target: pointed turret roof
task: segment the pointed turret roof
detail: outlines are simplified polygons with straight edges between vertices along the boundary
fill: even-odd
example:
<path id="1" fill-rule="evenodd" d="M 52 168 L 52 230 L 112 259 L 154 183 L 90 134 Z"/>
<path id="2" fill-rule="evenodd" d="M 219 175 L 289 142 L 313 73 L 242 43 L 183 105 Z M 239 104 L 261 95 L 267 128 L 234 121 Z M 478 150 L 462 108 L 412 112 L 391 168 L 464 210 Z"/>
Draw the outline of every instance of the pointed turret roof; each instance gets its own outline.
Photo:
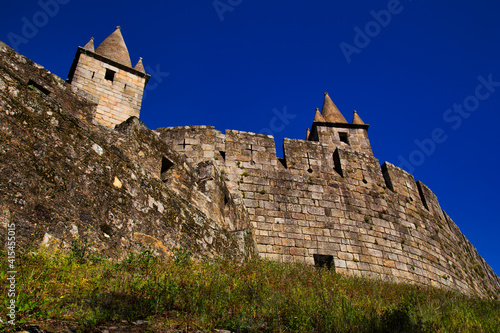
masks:
<path id="1" fill-rule="evenodd" d="M 116 30 L 110 35 L 99 45 L 95 51 L 98 54 L 112 60 L 129 67 L 132 67 L 128 50 L 126 46 L 122 35 L 120 26 L 117 26 Z"/>
<path id="2" fill-rule="evenodd" d="M 313 121 L 316 122 L 326 122 L 326 121 L 322 114 L 320 113 L 319 108 L 316 108 L 316 111 L 315 116 Z"/>
<path id="3" fill-rule="evenodd" d="M 143 57 L 140 57 L 137 63 L 134 68 L 134 69 L 139 71 L 143 73 L 146 73 L 143 65 L 142 58 Z"/>
<path id="4" fill-rule="evenodd" d="M 89 51 L 94 52 L 94 37 L 91 37 L 90 41 L 86 44 L 83 48 Z"/>
<path id="5" fill-rule="evenodd" d="M 352 124 L 355 124 L 364 125 L 364 123 L 360 117 L 357 113 L 357 112 L 355 109 L 354 112 Z"/>
<path id="6" fill-rule="evenodd" d="M 346 119 L 343 116 L 339 110 L 333 102 L 329 96 L 327 92 L 325 92 L 325 97 L 323 106 L 322 111 L 322 115 L 326 121 L 326 122 L 337 123 L 347 123 Z"/>

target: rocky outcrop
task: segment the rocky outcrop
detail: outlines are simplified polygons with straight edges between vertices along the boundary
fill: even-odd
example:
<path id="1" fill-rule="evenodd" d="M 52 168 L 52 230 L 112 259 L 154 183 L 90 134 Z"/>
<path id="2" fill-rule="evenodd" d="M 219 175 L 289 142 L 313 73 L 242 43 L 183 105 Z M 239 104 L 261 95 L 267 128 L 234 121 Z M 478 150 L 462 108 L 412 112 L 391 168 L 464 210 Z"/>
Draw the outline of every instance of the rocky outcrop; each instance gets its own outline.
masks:
<path id="1" fill-rule="evenodd" d="M 94 116 L 97 104 L 95 98 L 81 91 L 0 43 L 0 215 L 1 243 L 5 243 L 7 224 L 15 223 L 18 250 L 34 249 L 41 244 L 69 247 L 75 242 L 85 242 L 92 251 L 115 257 L 123 257 L 131 251 L 140 251 L 146 248 L 158 255 L 170 255 L 175 248 L 186 248 L 196 257 L 226 256 L 241 259 L 256 254 L 248 216 L 241 203 L 230 194 L 217 167 L 208 161 L 192 166 L 136 118 L 132 118 L 113 129 L 95 123 Z"/>

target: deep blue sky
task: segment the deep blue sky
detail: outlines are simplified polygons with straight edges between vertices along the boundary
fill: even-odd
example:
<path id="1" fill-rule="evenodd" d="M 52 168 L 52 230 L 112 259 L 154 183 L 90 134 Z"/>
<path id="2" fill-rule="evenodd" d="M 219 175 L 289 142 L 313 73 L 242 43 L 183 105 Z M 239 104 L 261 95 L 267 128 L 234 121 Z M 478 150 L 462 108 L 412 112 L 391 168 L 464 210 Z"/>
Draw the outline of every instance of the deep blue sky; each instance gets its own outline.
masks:
<path id="1" fill-rule="evenodd" d="M 442 206 L 495 271 L 500 275 L 500 231 L 498 205 L 500 184 L 497 128 L 500 122 L 500 81 L 500 3 L 494 0 L 456 1 L 395 0 L 331 1 L 324 0 L 308 1 L 219 0 L 219 14 L 212 0 L 184 1 L 148 1 L 43 0 L 39 1 L 3 1 L 0 25 L 0 39 L 62 78 L 66 78 L 77 47 L 82 46 L 93 36 L 97 45 L 120 25 L 134 65 L 140 55 L 152 76 L 140 117 L 151 128 L 191 125 L 211 125 L 220 130 L 233 129 L 262 133 L 273 126 L 279 156 L 283 137 L 304 139 L 306 130 L 311 125 L 315 108 L 322 106 L 323 92 L 327 91 L 348 120 L 352 120 L 352 112 L 355 108 L 363 120 L 371 125 L 369 133 L 374 153 L 381 163 L 388 161 L 409 171 L 437 194 Z M 377 26 L 372 11 L 379 13 L 389 7 L 392 12 L 389 22 Z M 434 131 L 440 132 L 438 143 L 423 152 L 414 141 L 429 142 Z M 346 59 L 340 44 L 359 48 Z M 369 41 L 356 38 L 357 31 L 367 29 L 371 36 Z M 271 120 L 285 111 L 290 116 L 285 124 Z M 466 102 L 469 112 L 464 108 L 463 115 L 449 109 Z M 478 77 L 495 82 L 484 87 Z M 401 158 L 413 161 L 411 165 L 401 165 Z M 29 30 L 28 24 L 36 24 L 37 31 Z M 13 40 L 14 34 L 24 40 Z"/>

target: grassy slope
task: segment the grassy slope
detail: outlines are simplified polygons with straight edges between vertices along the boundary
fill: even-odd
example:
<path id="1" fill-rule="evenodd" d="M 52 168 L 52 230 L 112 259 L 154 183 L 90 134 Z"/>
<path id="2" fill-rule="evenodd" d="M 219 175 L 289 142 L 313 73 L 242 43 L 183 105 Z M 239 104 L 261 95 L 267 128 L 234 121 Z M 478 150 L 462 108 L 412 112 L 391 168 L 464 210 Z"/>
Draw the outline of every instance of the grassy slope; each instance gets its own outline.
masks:
<path id="1" fill-rule="evenodd" d="M 125 321 L 147 320 L 147 329 L 152 332 L 165 331 L 170 328 L 212 331 L 216 329 L 229 329 L 235 332 L 500 332 L 500 302 L 468 297 L 449 291 L 345 276 L 299 264 L 283 264 L 260 260 L 241 264 L 226 260 L 211 262 L 192 262 L 186 253 L 179 252 L 175 260 L 159 261 L 146 251 L 121 262 L 114 262 L 103 258 L 87 257 L 82 249 L 74 246 L 72 253 L 43 253 L 27 255 L 17 258 L 18 282 L 17 314 L 20 324 L 49 319 L 76 321 L 81 327 L 91 331 L 99 325 Z M 0 278 L 5 281 L 7 258 L 3 251 L 0 257 L 2 269 Z M 1 297 L 7 295 L 6 284 L 2 285 Z M 1 318 L 6 318 L 4 305 L 0 312 Z"/>

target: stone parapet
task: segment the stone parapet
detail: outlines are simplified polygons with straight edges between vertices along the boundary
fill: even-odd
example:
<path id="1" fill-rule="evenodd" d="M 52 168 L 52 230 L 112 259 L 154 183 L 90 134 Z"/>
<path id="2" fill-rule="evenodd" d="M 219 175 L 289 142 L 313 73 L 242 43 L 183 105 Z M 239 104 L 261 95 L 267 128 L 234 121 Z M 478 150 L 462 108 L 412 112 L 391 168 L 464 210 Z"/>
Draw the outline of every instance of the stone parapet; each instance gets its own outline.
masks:
<path id="1" fill-rule="evenodd" d="M 297 261 L 314 264 L 314 254 L 332 255 L 335 269 L 339 272 L 456 289 L 462 292 L 489 295 L 497 293 L 500 288 L 500 281 L 447 214 L 442 211 L 437 198 L 425 184 L 415 181 L 411 174 L 387 162 L 380 166 L 379 161 L 372 155 L 333 143 L 285 139 L 283 143 L 284 158 L 276 157 L 274 138 L 266 135 L 229 130 L 223 135 L 212 127 L 180 127 L 160 130 L 160 137 L 177 146 L 185 140 L 192 146 L 182 151 L 195 163 L 211 159 L 216 160 L 230 191 L 240 195 L 252 222 L 260 256 L 282 262 Z M 214 155 L 208 154 L 211 149 Z"/>

